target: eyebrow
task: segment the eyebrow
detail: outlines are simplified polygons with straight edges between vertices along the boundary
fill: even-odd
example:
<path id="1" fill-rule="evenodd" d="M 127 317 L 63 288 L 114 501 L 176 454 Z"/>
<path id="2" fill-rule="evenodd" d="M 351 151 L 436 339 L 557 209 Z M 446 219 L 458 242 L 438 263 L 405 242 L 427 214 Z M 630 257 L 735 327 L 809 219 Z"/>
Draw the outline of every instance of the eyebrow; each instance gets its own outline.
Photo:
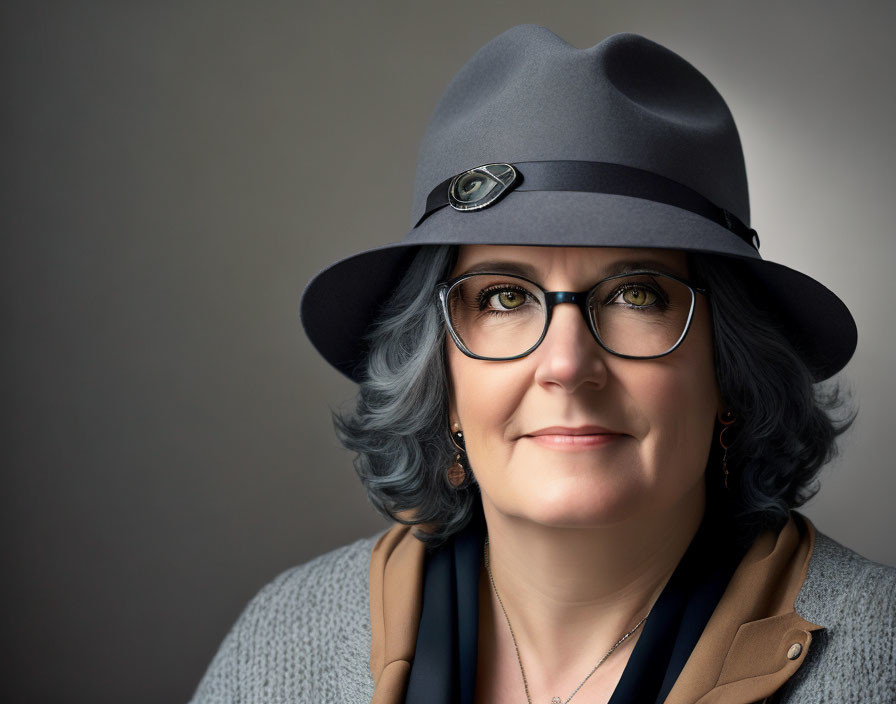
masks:
<path id="1" fill-rule="evenodd" d="M 540 273 L 535 266 L 515 261 L 503 260 L 489 260 L 485 261 L 475 262 L 459 275 L 490 272 L 517 275 L 538 282 Z M 609 276 L 640 270 L 648 270 L 680 276 L 686 276 L 686 273 L 679 272 L 665 263 L 655 259 L 639 259 L 637 260 L 621 260 L 612 262 L 596 275 L 596 280 L 605 278 Z"/>
<path id="2" fill-rule="evenodd" d="M 529 279 L 536 280 L 539 274 L 538 270 L 534 266 L 514 261 L 496 260 L 488 260 L 474 263 L 464 272 L 457 275 L 463 275 L 469 273 L 494 272 L 519 275 Z"/>

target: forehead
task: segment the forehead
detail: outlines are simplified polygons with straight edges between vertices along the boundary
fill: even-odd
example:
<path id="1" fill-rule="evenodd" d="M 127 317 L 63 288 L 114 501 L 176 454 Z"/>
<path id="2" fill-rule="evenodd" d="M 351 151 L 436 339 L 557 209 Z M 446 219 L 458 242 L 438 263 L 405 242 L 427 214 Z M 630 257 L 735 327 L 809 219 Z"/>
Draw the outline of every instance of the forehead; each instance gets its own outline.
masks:
<path id="1" fill-rule="evenodd" d="M 473 271 L 504 271 L 522 274 L 543 284 L 550 284 L 552 280 L 570 280 L 588 282 L 630 269 L 651 269 L 686 277 L 688 273 L 686 252 L 678 250 L 639 248 L 561 247 L 502 245 L 462 245 L 459 249 L 457 262 L 450 276 L 456 276 Z"/>

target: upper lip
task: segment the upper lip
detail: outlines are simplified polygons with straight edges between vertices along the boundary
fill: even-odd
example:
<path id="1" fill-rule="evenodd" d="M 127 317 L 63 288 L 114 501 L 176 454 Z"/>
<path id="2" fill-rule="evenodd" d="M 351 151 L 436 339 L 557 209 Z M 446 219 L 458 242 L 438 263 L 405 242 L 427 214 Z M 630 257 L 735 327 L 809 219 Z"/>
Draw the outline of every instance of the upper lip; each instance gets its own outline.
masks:
<path id="1" fill-rule="evenodd" d="M 559 435 L 583 435 L 606 434 L 620 434 L 615 431 L 600 426 L 592 425 L 585 425 L 576 427 L 553 426 L 544 428 L 524 434 L 524 436 Z"/>

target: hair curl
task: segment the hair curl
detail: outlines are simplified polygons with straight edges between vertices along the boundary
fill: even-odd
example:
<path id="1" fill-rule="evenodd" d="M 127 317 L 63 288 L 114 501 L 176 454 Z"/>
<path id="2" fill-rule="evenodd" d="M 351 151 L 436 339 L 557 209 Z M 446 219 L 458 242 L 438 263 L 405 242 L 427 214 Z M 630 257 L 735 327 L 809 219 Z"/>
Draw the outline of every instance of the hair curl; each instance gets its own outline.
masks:
<path id="1" fill-rule="evenodd" d="M 714 442 L 706 472 L 708 500 L 731 517 L 745 541 L 763 527 L 778 525 L 818 491 L 817 473 L 836 453 L 836 438 L 850 426 L 856 416 L 836 384 L 816 384 L 803 358 L 787 339 L 771 307 L 750 299 L 744 283 L 747 274 L 736 260 L 696 252 L 689 255 L 690 277 L 709 290 L 716 376 L 722 399 L 738 420 L 726 433 L 728 490 L 722 489 L 721 450 Z M 477 483 L 468 480 L 458 489 L 449 484 L 445 473 L 456 452 L 449 435 L 448 390 L 444 350 L 445 329 L 434 293 L 435 285 L 450 273 L 456 260 L 457 246 L 422 246 L 367 334 L 368 354 L 354 409 L 332 414 L 337 435 L 346 448 L 357 453 L 354 465 L 373 505 L 382 515 L 401 523 L 426 527 L 416 536 L 433 548 L 463 528 L 481 505 Z M 837 410 L 845 411 L 840 421 L 833 416 Z"/>
<path id="2" fill-rule="evenodd" d="M 777 318 L 772 301 L 748 294 L 749 275 L 740 261 L 706 254 L 690 254 L 689 259 L 691 279 L 708 289 L 713 333 L 715 372 L 721 398 L 736 419 L 725 437 L 729 472 L 728 491 L 722 489 L 721 475 L 707 476 L 708 500 L 723 504 L 745 538 L 767 526 L 777 526 L 787 519 L 790 510 L 799 507 L 817 493 L 819 470 L 837 454 L 836 440 L 855 420 L 856 412 L 836 382 L 816 382 L 805 360 L 784 333 L 785 322 Z M 708 466 L 720 466 L 722 458 L 721 444 L 714 442 Z M 722 430 L 717 425 L 716 438 Z"/>

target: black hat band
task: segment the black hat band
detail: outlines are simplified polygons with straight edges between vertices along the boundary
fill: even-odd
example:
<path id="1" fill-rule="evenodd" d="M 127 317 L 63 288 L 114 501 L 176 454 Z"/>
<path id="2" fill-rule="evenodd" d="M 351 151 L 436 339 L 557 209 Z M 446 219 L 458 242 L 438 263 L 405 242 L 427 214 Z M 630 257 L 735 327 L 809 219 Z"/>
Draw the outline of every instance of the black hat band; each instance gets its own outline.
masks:
<path id="1" fill-rule="evenodd" d="M 654 173 L 633 167 L 613 163 L 571 160 L 520 162 L 509 164 L 516 172 L 516 178 L 502 189 L 502 196 L 511 190 L 526 191 L 579 191 L 628 196 L 659 202 L 695 213 L 729 230 L 755 249 L 759 249 L 759 237 L 755 230 L 746 226 L 739 218 L 729 211 L 716 205 L 694 190 L 680 183 Z M 502 165 L 490 163 L 447 179 L 435 187 L 427 197 L 426 210 L 414 227 L 418 226 L 433 212 L 449 205 L 449 192 L 458 179 L 466 174 Z M 498 200 L 494 198 L 483 208 Z"/>

